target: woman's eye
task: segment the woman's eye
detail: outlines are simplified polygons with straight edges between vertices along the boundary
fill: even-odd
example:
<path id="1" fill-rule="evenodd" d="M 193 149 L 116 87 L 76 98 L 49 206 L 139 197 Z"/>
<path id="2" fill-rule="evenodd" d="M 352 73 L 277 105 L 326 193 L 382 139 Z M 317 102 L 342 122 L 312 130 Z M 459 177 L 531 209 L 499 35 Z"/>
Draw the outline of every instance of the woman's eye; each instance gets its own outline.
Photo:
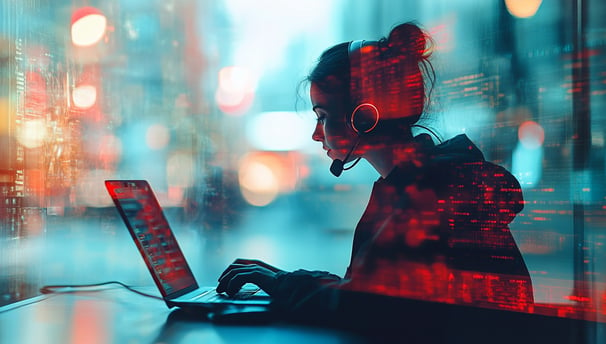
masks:
<path id="1" fill-rule="evenodd" d="M 325 123 L 324 122 L 326 118 L 326 116 L 324 115 L 318 115 L 317 120 L 317 122 L 321 123 Z"/>

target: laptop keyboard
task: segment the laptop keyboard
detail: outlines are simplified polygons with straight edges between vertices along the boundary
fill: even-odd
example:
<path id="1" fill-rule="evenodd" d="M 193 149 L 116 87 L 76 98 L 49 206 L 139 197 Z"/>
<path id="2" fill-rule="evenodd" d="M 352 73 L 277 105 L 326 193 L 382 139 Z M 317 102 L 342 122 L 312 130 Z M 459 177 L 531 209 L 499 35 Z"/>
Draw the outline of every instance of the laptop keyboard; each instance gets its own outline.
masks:
<path id="1" fill-rule="evenodd" d="M 248 299 L 258 292 L 261 289 L 249 289 L 245 290 L 242 290 L 232 296 L 228 296 L 227 294 L 217 293 L 216 294 L 212 296 L 211 301 L 222 300 L 244 300 Z"/>
<path id="2" fill-rule="evenodd" d="M 217 302 L 235 300 L 245 300 L 250 298 L 262 289 L 258 288 L 247 288 L 241 290 L 233 296 L 229 296 L 224 293 L 218 293 L 213 289 L 198 295 L 190 299 L 193 301 L 195 300 L 203 302 Z"/>

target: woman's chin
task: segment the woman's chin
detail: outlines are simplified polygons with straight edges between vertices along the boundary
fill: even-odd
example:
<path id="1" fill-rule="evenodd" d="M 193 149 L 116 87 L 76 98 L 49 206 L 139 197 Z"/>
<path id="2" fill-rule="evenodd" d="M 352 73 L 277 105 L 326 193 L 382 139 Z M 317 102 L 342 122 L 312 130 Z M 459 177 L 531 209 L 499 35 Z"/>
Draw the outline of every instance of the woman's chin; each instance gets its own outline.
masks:
<path id="1" fill-rule="evenodd" d="M 345 157 L 347 152 L 340 152 L 336 150 L 330 149 L 328 149 L 326 153 L 328 157 L 332 159 L 333 160 L 338 160 L 336 159 L 343 161 Z M 348 160 L 352 160 L 351 158 Z"/>
<path id="2" fill-rule="evenodd" d="M 328 153 L 327 151 L 327 156 L 332 160 L 343 160 L 343 157 L 342 156 L 338 156 L 334 154 L 334 152 L 329 151 Z"/>

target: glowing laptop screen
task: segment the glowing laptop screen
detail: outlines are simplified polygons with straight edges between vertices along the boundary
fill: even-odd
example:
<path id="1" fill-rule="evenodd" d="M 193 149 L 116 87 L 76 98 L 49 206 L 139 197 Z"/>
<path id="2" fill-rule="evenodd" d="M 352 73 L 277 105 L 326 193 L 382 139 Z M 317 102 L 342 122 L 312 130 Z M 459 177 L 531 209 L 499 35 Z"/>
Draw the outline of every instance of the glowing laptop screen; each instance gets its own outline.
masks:
<path id="1" fill-rule="evenodd" d="M 197 288 L 197 284 L 158 201 L 148 183 L 142 180 L 133 180 L 129 181 L 105 181 L 106 186 L 124 221 L 128 228 L 156 283 L 164 296 Z"/>

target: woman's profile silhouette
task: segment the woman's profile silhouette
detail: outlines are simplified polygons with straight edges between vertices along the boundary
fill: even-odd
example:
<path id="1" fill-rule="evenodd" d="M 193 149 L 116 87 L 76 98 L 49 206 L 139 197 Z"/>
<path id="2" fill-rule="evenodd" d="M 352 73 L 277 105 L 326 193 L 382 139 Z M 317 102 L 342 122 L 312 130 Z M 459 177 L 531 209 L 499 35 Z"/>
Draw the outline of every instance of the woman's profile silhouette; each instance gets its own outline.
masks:
<path id="1" fill-rule="evenodd" d="M 324 52 L 307 78 L 310 85 L 310 98 L 318 121 L 311 138 L 319 143 L 333 161 L 330 170 L 336 177 L 364 158 L 380 175 L 374 186 L 366 209 L 355 229 L 350 265 L 342 278 L 329 272 L 300 270 L 287 272 L 257 260 L 237 259 L 220 276 L 217 291 L 233 295 L 246 283 L 255 283 L 273 297 L 273 304 L 277 309 L 288 310 L 319 304 L 315 296 L 335 290 L 348 290 L 425 300 L 474 305 L 496 304 L 511 309 L 524 309 L 533 303 L 533 292 L 529 272 L 508 226 L 523 207 L 523 197 L 519 182 L 505 168 L 486 161 L 482 153 L 466 135 L 458 135 L 443 142 L 435 132 L 420 123 L 428 115 L 426 110 L 435 81 L 434 70 L 430 62 L 431 39 L 417 24 L 404 23 L 394 27 L 387 37 L 374 41 L 356 41 L 337 44 Z M 435 136 L 436 142 L 426 133 L 414 136 L 411 129 L 417 125 Z"/>

